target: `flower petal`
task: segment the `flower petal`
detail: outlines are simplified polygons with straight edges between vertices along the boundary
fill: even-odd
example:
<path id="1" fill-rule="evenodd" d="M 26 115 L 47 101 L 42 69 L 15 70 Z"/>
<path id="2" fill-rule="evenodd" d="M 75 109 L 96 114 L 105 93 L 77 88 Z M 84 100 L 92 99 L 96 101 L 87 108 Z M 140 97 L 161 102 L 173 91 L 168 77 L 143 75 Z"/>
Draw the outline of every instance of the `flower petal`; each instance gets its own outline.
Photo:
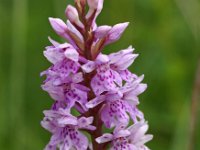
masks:
<path id="1" fill-rule="evenodd" d="M 86 105 L 87 108 L 93 108 L 98 105 L 104 101 L 105 101 L 105 96 L 101 95 L 103 96 L 99 96 L 89 101 Z"/>
<path id="2" fill-rule="evenodd" d="M 95 126 L 89 125 L 93 123 L 94 118 L 92 117 L 87 117 L 89 118 L 83 117 L 82 117 L 78 120 L 78 124 L 79 128 L 91 130 L 95 130 L 96 128 Z"/>
<path id="3" fill-rule="evenodd" d="M 126 137 L 130 135 L 132 133 L 128 130 L 120 130 L 114 134 L 114 138 L 116 139 L 117 138 Z"/>
<path id="4" fill-rule="evenodd" d="M 66 15 L 70 21 L 70 22 L 74 23 L 78 26 L 83 29 L 84 27 L 84 26 L 80 20 L 79 21 L 79 17 L 77 9 L 71 5 L 68 5 L 65 12 Z"/>
<path id="5" fill-rule="evenodd" d="M 48 37 L 48 38 L 52 45 L 56 47 L 60 45 L 61 44 L 57 42 L 50 37 Z"/>
<path id="6" fill-rule="evenodd" d="M 74 35 L 78 37 L 74 37 L 73 40 L 76 42 L 80 42 L 82 44 L 84 41 L 83 37 L 79 31 L 75 28 L 69 20 L 68 19 L 67 24 L 68 30 L 74 34 Z M 77 38 L 78 38 L 78 39 L 77 40 Z"/>
<path id="7" fill-rule="evenodd" d="M 68 48 L 65 52 L 66 53 L 64 53 L 67 58 L 73 61 L 78 62 L 79 58 L 79 54 L 76 50 L 72 48 Z"/>
<path id="8" fill-rule="evenodd" d="M 100 64 L 109 62 L 109 57 L 107 55 L 103 54 L 100 53 L 97 57 L 96 60 L 97 63 Z"/>
<path id="9" fill-rule="evenodd" d="M 83 80 L 83 75 L 80 71 L 79 73 L 73 75 L 72 78 L 72 82 L 75 83 L 79 83 L 83 81 L 84 79 Z"/>
<path id="10" fill-rule="evenodd" d="M 86 73 L 88 73 L 92 72 L 95 68 L 95 63 L 92 61 L 88 61 L 87 63 L 81 66 L 82 70 Z"/>
<path id="11" fill-rule="evenodd" d="M 101 136 L 95 139 L 97 143 L 102 144 L 100 143 L 105 143 L 111 141 L 113 139 L 113 135 L 108 133 L 106 133 Z"/>
<path id="12" fill-rule="evenodd" d="M 49 20 L 51 24 L 51 25 L 58 35 L 62 35 L 66 33 L 67 27 L 67 26 L 61 19 L 57 18 L 51 18 L 50 16 Z"/>
<path id="13" fill-rule="evenodd" d="M 123 61 L 118 61 L 118 63 L 114 64 L 118 67 L 116 68 L 120 70 L 125 70 L 126 69 L 134 62 L 135 58 L 139 57 L 138 56 L 138 54 L 129 54 L 131 55 L 127 55 L 120 59 L 125 60 Z"/>
<path id="14" fill-rule="evenodd" d="M 53 64 L 55 64 L 60 61 L 64 59 L 64 55 L 65 54 L 61 53 L 53 48 L 48 48 L 47 50 L 43 52 L 44 55 L 48 60 L 50 62 Z"/>
<path id="15" fill-rule="evenodd" d="M 112 43 L 116 41 L 120 38 L 124 31 L 127 27 L 129 23 L 127 22 L 125 23 L 121 23 L 114 26 L 113 27 L 109 32 L 108 35 L 106 43 L 105 42 L 106 45 Z"/>
<path id="16" fill-rule="evenodd" d="M 93 24 L 94 24 L 97 17 L 100 13 L 103 7 L 103 4 L 104 0 L 87 0 L 89 6 L 89 10 L 86 16 L 87 19 L 90 19 L 90 17 L 94 16 L 93 21 L 92 19 Z"/>
<path id="17" fill-rule="evenodd" d="M 109 57 L 111 65 L 112 64 L 114 64 L 118 62 L 122 59 L 123 56 L 128 55 L 133 53 L 134 49 L 134 48 L 131 47 L 133 46 L 130 46 L 126 49 L 118 51 L 120 52 L 110 54 Z"/>
<path id="18" fill-rule="evenodd" d="M 95 31 L 95 38 L 98 39 L 105 38 L 103 37 L 107 36 L 108 32 L 113 28 L 110 26 L 105 25 L 103 26 L 98 27 Z"/>

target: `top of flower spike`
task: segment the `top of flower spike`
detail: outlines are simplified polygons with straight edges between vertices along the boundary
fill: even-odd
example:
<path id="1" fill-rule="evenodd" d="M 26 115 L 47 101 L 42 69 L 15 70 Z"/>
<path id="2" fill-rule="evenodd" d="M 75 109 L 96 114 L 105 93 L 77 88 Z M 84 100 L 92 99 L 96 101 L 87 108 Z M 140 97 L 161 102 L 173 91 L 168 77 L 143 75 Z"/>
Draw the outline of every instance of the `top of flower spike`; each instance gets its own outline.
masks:
<path id="1" fill-rule="evenodd" d="M 86 57 L 86 59 L 95 60 L 99 53 L 102 51 L 103 47 L 118 40 L 127 27 L 129 23 L 121 23 L 114 26 L 113 27 L 109 26 L 99 26 L 99 28 L 96 24 L 96 19 L 100 13 L 103 7 L 103 4 L 104 0 L 87 0 L 87 5 L 88 3 L 89 9 L 87 13 L 86 12 L 86 0 L 75 0 L 76 7 L 74 7 L 70 5 L 67 7 L 65 12 L 68 19 L 67 23 L 63 22 L 61 19 L 57 18 L 49 18 L 51 25 L 57 34 L 64 38 L 78 51 L 80 55 Z"/>

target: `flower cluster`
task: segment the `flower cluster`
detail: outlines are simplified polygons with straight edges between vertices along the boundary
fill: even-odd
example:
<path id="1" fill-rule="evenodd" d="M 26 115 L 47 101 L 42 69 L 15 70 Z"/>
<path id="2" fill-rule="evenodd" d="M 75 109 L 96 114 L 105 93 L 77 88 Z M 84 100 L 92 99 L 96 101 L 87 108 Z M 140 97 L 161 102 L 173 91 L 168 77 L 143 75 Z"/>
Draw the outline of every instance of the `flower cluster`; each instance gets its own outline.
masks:
<path id="1" fill-rule="evenodd" d="M 134 61 L 138 55 L 133 53 L 134 49 L 131 46 L 118 52 L 106 55 L 101 52 L 105 46 L 118 40 L 128 25 L 128 23 L 121 23 L 114 26 L 96 26 L 96 19 L 100 13 L 103 7 L 103 0 L 75 0 L 75 7 L 68 5 L 65 12 L 68 19 L 66 23 L 57 18 L 49 18 L 52 27 L 58 35 L 66 39 L 69 43 L 59 43 L 50 38 L 51 46 L 46 47 L 44 55 L 52 65 L 51 67 L 41 73 L 42 77 L 44 75 L 47 77 L 42 86 L 43 90 L 47 91 L 53 100 L 55 101 L 50 110 L 43 111 L 45 116 L 41 124 L 46 129 L 53 134 L 50 140 L 44 150 L 86 150 L 90 149 L 99 150 L 109 149 L 114 150 L 149 150 L 144 144 L 152 139 L 152 135 L 145 135 L 148 128 L 148 124 L 144 119 L 143 113 L 136 107 L 139 103 L 138 95 L 144 92 L 148 85 L 141 83 L 144 76 L 138 76 L 130 72 L 128 68 Z M 109 129 L 110 133 L 104 133 L 104 128 Z M 89 8 L 87 12 L 87 7 Z"/>

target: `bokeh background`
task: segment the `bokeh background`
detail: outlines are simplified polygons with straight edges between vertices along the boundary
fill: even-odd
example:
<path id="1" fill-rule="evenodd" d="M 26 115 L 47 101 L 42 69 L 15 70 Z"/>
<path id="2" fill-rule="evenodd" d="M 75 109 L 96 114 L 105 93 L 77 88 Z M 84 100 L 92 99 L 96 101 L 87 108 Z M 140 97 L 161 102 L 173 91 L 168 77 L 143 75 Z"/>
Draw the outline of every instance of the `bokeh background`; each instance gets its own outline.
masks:
<path id="1" fill-rule="evenodd" d="M 148 85 L 148 90 L 140 97 L 141 101 L 140 108 L 145 114 L 150 126 L 149 133 L 154 134 L 154 140 L 147 145 L 153 150 L 188 150 L 190 122 L 190 108 L 198 61 L 200 54 L 200 0 L 105 0 L 104 9 L 98 20 L 99 25 L 107 24 L 112 25 L 121 22 L 130 21 L 129 27 L 119 42 L 105 48 L 104 52 L 107 53 L 122 49 L 132 45 L 136 48 L 136 52 L 140 55 L 130 69 L 139 75 L 145 74 L 145 81 Z M 48 17 L 58 17 L 65 19 L 64 12 L 66 5 L 73 2 L 73 0 L 0 0 L 0 150 L 42 150 L 49 139 L 50 135 L 48 132 L 41 128 L 40 123 L 43 117 L 42 111 L 49 108 L 53 102 L 47 94 L 41 90 L 40 85 L 44 79 L 39 77 L 39 73 L 44 70 L 50 65 L 43 55 L 44 47 L 50 44 L 47 37 L 50 36 L 59 41 L 63 41 L 54 32 L 50 26 L 48 21 Z M 195 138 L 192 142 L 194 146 L 194 150 L 200 150 L 200 124 L 198 115 L 196 119 Z M 197 111 L 199 115 L 199 105 Z"/>

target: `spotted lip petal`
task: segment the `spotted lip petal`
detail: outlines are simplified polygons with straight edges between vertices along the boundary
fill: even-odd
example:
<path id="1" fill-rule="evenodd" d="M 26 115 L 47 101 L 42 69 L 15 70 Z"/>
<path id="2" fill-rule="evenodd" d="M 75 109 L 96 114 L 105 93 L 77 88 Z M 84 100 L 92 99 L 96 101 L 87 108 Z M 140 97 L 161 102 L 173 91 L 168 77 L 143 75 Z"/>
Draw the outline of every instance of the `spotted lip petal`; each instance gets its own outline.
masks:
<path id="1" fill-rule="evenodd" d="M 70 84 L 72 85 L 68 88 L 70 89 L 66 91 L 66 96 L 65 94 L 66 100 L 67 102 L 69 107 L 71 108 L 74 107 L 75 103 L 77 103 L 81 106 L 84 111 L 87 111 L 88 110 L 86 106 L 85 105 L 87 102 L 87 92 L 89 91 L 86 87 L 79 84 Z"/>
<path id="2" fill-rule="evenodd" d="M 112 73 L 114 72 L 106 67 L 102 66 L 99 70 L 97 70 L 98 72 L 93 78 L 91 82 L 91 86 L 95 94 L 96 95 L 98 96 L 99 95 L 106 91 L 116 91 L 117 89 L 117 85 L 116 83 L 122 84 L 118 82 L 122 81 L 117 79 L 119 79 L 119 75 L 116 73 Z"/>
<path id="3" fill-rule="evenodd" d="M 57 63 L 42 73 L 42 75 L 46 75 L 47 77 L 44 83 L 49 82 L 47 81 L 52 81 L 53 85 L 57 86 L 62 84 L 65 83 L 71 82 L 72 76 L 71 78 L 71 74 L 75 74 L 78 73 L 78 70 L 80 66 L 79 63 L 72 61 L 68 59 L 63 59 L 63 60 Z"/>
<path id="4" fill-rule="evenodd" d="M 79 129 L 88 129 L 95 130 L 95 126 L 89 125 L 93 123 L 93 117 L 86 118 L 86 117 L 79 118 L 79 119 L 71 115 L 69 110 L 61 109 L 61 108 L 57 110 L 52 110 L 44 111 L 45 117 L 43 121 L 42 120 L 42 125 L 47 129 L 53 134 L 48 145 L 47 145 L 45 149 L 49 150 L 53 149 L 55 150 L 57 147 L 61 149 L 64 148 L 70 149 L 74 147 L 78 150 L 85 150 L 87 149 L 89 144 L 88 141 L 87 137 L 80 132 Z"/>
<path id="5" fill-rule="evenodd" d="M 101 111 L 101 118 L 107 128 L 111 128 L 115 127 L 119 124 L 124 124 L 122 125 L 127 126 L 129 122 L 129 116 L 127 112 L 128 112 L 128 109 L 126 108 L 127 103 L 120 100 L 117 100 L 113 102 L 109 102 L 105 105 L 103 107 Z"/>
<path id="6" fill-rule="evenodd" d="M 101 95 L 101 93 L 106 90 L 101 87 L 103 86 L 99 86 L 99 88 L 95 89 L 96 88 L 92 89 L 96 92 L 98 92 L 96 98 L 95 98 L 86 103 L 86 107 L 91 108 L 93 108 L 102 103 L 104 104 L 101 110 L 101 116 L 102 120 L 107 128 L 111 128 L 115 126 L 119 123 L 126 125 L 124 126 L 128 125 L 129 119 L 130 121 L 129 115 L 134 122 L 138 122 L 139 119 L 143 119 L 143 114 L 142 112 L 138 110 L 137 106 L 139 103 L 138 99 L 138 95 L 142 93 L 146 88 L 146 84 L 144 84 L 140 83 L 144 77 L 142 76 L 134 79 L 132 82 L 128 83 L 121 87 L 111 92 L 111 88 L 110 91 L 105 94 Z M 101 81 L 100 85 L 104 85 L 102 83 Z M 94 86 L 93 83 L 92 86 Z"/>
<path id="7" fill-rule="evenodd" d="M 78 124 L 79 128 L 85 129 L 93 131 L 94 130 L 96 130 L 96 127 L 90 124 L 94 123 L 93 122 L 94 118 L 92 117 L 87 117 L 89 118 L 83 117 L 82 117 L 78 120 Z"/>
<path id="8" fill-rule="evenodd" d="M 96 95 L 98 96 L 99 95 L 106 91 L 117 91 L 118 86 L 121 86 L 122 84 L 122 80 L 119 74 L 119 73 L 112 69 L 109 63 L 110 61 L 108 56 L 107 55 L 99 54 L 95 61 L 92 63 L 84 65 L 83 68 L 84 69 L 89 72 L 95 68 L 96 70 L 96 75 L 92 78 L 91 82 L 91 86 L 95 94 Z M 87 67 L 90 65 L 92 67 Z"/>

